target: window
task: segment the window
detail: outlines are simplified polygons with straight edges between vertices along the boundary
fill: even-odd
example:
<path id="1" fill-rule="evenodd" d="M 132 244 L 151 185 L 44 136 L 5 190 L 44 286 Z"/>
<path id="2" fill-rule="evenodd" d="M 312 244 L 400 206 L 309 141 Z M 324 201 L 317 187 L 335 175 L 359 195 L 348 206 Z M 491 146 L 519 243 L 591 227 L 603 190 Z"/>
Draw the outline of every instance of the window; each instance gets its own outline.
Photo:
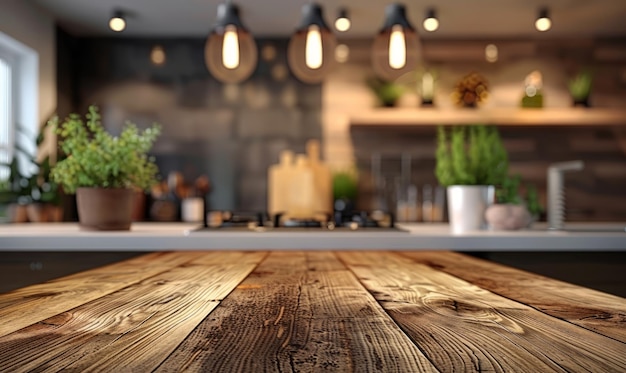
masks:
<path id="1" fill-rule="evenodd" d="M 20 173 L 28 175 L 36 171 L 35 167 L 27 160 L 36 154 L 35 140 L 38 130 L 39 115 L 38 94 L 38 54 L 33 49 L 1 32 L 0 33 L 0 163 L 9 163 L 15 156 L 19 158 Z M 0 166 L 0 180 L 6 180 L 9 175 L 9 168 Z M 18 144 L 28 155 L 15 152 L 15 148 Z"/>
<path id="2" fill-rule="evenodd" d="M 9 163 L 12 157 L 13 149 L 14 129 L 14 107 L 15 107 L 13 75 L 12 61 L 9 60 L 9 56 L 0 49 L 0 164 L 4 164 Z M 5 167 L 0 167 L 0 180 L 4 180 L 8 178 L 9 174 L 9 170 Z"/>

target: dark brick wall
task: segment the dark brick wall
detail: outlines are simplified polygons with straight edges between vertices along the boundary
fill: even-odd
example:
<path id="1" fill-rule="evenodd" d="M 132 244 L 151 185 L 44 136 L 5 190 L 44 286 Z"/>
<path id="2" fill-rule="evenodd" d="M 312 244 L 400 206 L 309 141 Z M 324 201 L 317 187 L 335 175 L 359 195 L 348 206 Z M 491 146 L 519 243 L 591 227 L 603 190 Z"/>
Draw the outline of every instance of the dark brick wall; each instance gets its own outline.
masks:
<path id="1" fill-rule="evenodd" d="M 211 178 L 214 188 L 210 198 L 211 208 L 257 210 L 264 209 L 266 204 L 266 172 L 269 165 L 277 162 L 279 152 L 287 148 L 302 152 L 306 141 L 311 138 L 321 139 L 321 89 L 319 85 L 304 85 L 288 74 L 285 53 L 287 40 L 258 40 L 259 49 L 269 45 L 275 48 L 275 58 L 269 61 L 260 57 L 258 67 L 250 79 L 238 85 L 225 85 L 217 81 L 209 74 L 204 62 L 204 39 L 133 39 L 89 38 L 74 39 L 65 35 L 59 41 L 60 61 L 72 60 L 73 70 L 64 65 L 59 67 L 59 89 L 69 94 L 74 91 L 76 96 L 62 107 L 84 112 L 89 104 L 100 105 L 104 125 L 113 132 L 118 132 L 124 120 L 130 120 L 143 127 L 157 121 L 163 125 L 163 134 L 153 150 L 163 175 L 175 170 L 182 171 L 189 181 L 205 172 Z M 162 66 L 154 66 L 149 59 L 151 48 L 157 44 L 162 45 L 166 53 L 166 63 Z"/>

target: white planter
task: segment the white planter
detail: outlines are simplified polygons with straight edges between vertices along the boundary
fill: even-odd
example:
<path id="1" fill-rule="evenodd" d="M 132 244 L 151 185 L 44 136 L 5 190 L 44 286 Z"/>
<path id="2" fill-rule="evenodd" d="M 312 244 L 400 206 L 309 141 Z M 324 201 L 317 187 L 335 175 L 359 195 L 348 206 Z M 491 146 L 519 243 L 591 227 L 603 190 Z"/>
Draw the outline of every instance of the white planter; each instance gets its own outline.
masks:
<path id="1" fill-rule="evenodd" d="M 457 186 L 451 186 L 447 188 L 449 221 L 452 233 L 456 234 L 479 230 L 486 229 L 485 214 L 487 207 L 493 203 L 495 196 L 495 190 L 494 186 L 469 186 L 459 185 Z"/>
<path id="2" fill-rule="evenodd" d="M 204 203 L 203 199 L 198 197 L 192 198 L 186 198 L 182 200 L 181 207 L 181 215 L 182 221 L 187 222 L 201 222 L 203 219 L 204 207 Z"/>

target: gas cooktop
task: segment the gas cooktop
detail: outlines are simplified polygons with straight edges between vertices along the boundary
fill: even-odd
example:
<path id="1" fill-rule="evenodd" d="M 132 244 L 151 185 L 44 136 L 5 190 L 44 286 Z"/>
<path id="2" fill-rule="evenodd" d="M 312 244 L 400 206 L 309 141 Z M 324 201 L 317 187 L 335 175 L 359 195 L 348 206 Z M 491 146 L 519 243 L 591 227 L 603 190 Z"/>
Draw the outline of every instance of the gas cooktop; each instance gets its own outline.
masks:
<path id="1" fill-rule="evenodd" d="M 340 232 L 353 231 L 397 231 L 392 214 L 379 211 L 369 212 L 365 211 L 345 212 L 337 212 L 333 214 L 318 214 L 314 217 L 308 218 L 293 218 L 280 213 L 272 215 L 265 212 L 243 212 L 221 211 L 212 211 L 207 214 L 207 220 L 199 230 L 244 231 L 288 231 L 292 232 L 303 231 L 309 232 L 314 231 L 336 231 Z"/>

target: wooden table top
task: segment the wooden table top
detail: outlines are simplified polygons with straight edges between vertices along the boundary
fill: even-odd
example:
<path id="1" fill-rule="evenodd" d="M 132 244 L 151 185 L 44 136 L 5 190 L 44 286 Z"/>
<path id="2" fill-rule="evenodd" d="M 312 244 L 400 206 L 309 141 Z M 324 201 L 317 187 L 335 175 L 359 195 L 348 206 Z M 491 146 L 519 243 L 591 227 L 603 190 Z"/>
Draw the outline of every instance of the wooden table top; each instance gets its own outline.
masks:
<path id="1" fill-rule="evenodd" d="M 163 252 L 150 254 L 0 295 L 0 371 L 146 372 L 150 371 L 253 372 L 333 371 L 384 372 L 461 372 L 465 371 L 524 372 L 626 372 L 626 299 L 450 252 L 291 252 Z"/>

